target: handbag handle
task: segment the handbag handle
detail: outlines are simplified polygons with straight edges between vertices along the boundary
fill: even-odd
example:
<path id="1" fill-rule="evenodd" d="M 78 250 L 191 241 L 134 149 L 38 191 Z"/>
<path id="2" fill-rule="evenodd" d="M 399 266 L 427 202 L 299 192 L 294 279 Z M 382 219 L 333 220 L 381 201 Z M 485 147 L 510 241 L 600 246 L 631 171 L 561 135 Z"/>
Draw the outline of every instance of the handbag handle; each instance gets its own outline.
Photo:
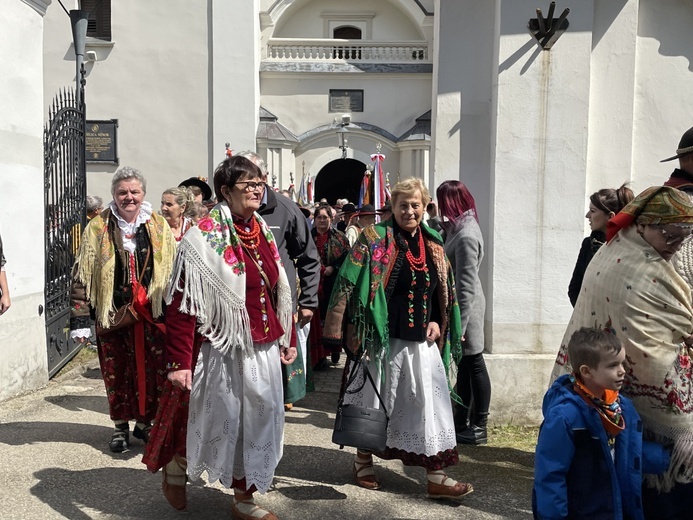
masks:
<path id="1" fill-rule="evenodd" d="M 389 415 L 377 387 L 367 366 L 361 358 L 361 360 L 353 362 L 353 366 L 350 375 L 346 384 L 344 393 L 354 394 L 360 392 L 366 384 L 366 377 L 370 382 L 386 416 L 389 420 Z M 359 364 L 363 367 L 363 371 L 365 376 L 363 383 L 356 390 L 349 391 L 350 384 L 354 381 L 356 374 L 356 370 Z M 343 402 L 343 396 L 340 400 L 340 404 Z"/>

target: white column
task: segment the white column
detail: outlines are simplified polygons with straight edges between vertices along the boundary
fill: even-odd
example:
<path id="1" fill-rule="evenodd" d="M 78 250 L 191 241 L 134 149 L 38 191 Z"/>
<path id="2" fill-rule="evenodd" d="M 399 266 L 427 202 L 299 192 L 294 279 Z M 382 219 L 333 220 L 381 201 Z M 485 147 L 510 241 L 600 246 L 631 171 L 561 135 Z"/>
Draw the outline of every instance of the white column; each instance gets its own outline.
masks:
<path id="1" fill-rule="evenodd" d="M 496 137 L 494 190 L 494 225 L 492 237 L 493 293 L 493 352 L 529 352 L 555 354 L 572 310 L 567 297 L 567 288 L 582 237 L 584 216 L 585 174 L 587 166 L 587 129 L 590 110 L 590 60 L 593 42 L 591 31 L 594 15 L 591 2 L 582 2 L 572 7 L 569 17 L 570 27 L 549 51 L 541 50 L 521 29 L 535 13 L 536 3 L 529 0 L 503 0 L 501 9 L 498 62 Z"/>
<path id="2" fill-rule="evenodd" d="M 432 192 L 444 180 L 455 179 L 464 181 L 476 199 L 483 233 L 488 237 L 491 190 L 491 176 L 492 172 L 491 153 L 493 143 L 491 102 L 496 66 L 495 56 L 497 44 L 495 37 L 497 0 L 480 1 L 472 0 L 435 0 L 434 78 L 433 93 L 431 164 L 434 172 L 429 182 L 429 188 Z"/>
<path id="3" fill-rule="evenodd" d="M 603 188 L 616 188 L 626 181 L 631 179 L 633 166 L 633 148 L 636 63 L 636 51 L 638 35 L 639 0 L 629 0 L 625 2 L 595 1 L 593 40 L 595 44 L 592 53 L 588 145 L 587 179 L 585 197 Z M 666 152 L 675 150 L 678 138 L 671 142 L 671 147 L 660 150 L 661 158 L 667 157 Z M 579 222 L 581 230 L 588 232 L 585 219 Z M 665 177 L 659 180 L 664 183 Z"/>
<path id="4" fill-rule="evenodd" d="M 259 0 L 211 0 L 211 46 L 210 51 L 212 66 L 210 72 L 212 89 L 210 109 L 210 116 L 212 128 L 212 151 L 210 159 L 210 167 L 214 166 L 223 155 L 224 143 L 230 142 L 233 150 L 255 150 L 258 123 L 259 97 L 259 69 L 260 57 Z"/>
<path id="5" fill-rule="evenodd" d="M 0 191 L 0 227 L 7 264 L 6 269 L 12 305 L 8 311 L 0 317 L 0 343 L 2 350 L 0 357 L 0 400 L 45 385 L 48 379 L 45 322 L 38 308 L 44 305 L 44 262 L 43 161 L 43 15 L 50 1 L 42 2 L 34 0 L 29 2 L 2 2 L 2 15 L 0 19 L 0 61 L 3 65 L 3 72 L 0 76 L 0 97 L 6 102 L 0 103 L 0 169 L 2 180 Z"/>

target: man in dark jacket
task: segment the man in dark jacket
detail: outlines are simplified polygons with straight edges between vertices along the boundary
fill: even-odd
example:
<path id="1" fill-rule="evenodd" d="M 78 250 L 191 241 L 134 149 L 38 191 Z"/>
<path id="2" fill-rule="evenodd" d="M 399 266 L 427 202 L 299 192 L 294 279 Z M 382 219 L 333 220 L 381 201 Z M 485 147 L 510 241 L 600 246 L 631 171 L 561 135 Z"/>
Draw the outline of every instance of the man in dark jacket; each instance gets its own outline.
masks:
<path id="1" fill-rule="evenodd" d="M 294 310 L 297 314 L 297 328 L 302 328 L 310 322 L 313 314 L 318 306 L 318 289 L 320 274 L 320 258 L 305 217 L 295 202 L 284 196 L 279 196 L 268 186 L 264 191 L 263 200 L 258 212 L 266 222 L 273 234 L 294 295 Z M 294 384 L 287 387 L 288 377 L 294 374 L 296 367 L 289 365 L 285 373 L 285 404 L 292 404 L 305 396 L 305 384 L 300 388 L 293 388 Z M 267 174 L 265 163 L 260 156 L 252 152 L 243 152 L 239 154 L 254 162 L 261 170 L 266 182 Z M 296 281 L 298 276 L 300 294 L 297 295 Z M 305 371 L 300 379 L 305 380 Z"/>

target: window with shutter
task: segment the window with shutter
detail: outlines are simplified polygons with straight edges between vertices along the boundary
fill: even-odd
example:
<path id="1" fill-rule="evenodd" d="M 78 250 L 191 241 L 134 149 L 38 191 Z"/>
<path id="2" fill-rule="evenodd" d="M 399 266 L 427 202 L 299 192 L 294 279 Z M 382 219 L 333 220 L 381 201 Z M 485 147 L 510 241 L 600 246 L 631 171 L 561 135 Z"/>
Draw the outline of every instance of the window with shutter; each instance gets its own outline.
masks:
<path id="1" fill-rule="evenodd" d="M 89 11 L 90 15 L 88 20 L 87 37 L 91 37 L 107 41 L 111 41 L 111 0 L 81 0 L 81 9 Z"/>

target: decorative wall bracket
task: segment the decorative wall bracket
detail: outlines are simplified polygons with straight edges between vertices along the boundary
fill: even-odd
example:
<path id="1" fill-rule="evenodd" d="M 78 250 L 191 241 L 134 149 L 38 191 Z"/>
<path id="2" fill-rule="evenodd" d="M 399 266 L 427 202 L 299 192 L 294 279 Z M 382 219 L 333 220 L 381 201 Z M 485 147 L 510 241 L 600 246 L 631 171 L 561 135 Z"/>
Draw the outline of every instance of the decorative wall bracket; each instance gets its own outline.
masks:
<path id="1" fill-rule="evenodd" d="M 553 45 L 569 26 L 569 21 L 566 19 L 571 10 L 567 7 L 562 13 L 559 18 L 553 18 L 556 1 L 551 1 L 547 16 L 545 19 L 540 8 L 536 8 L 537 18 L 529 19 L 528 27 L 533 36 L 536 38 L 543 50 L 550 50 Z"/>

